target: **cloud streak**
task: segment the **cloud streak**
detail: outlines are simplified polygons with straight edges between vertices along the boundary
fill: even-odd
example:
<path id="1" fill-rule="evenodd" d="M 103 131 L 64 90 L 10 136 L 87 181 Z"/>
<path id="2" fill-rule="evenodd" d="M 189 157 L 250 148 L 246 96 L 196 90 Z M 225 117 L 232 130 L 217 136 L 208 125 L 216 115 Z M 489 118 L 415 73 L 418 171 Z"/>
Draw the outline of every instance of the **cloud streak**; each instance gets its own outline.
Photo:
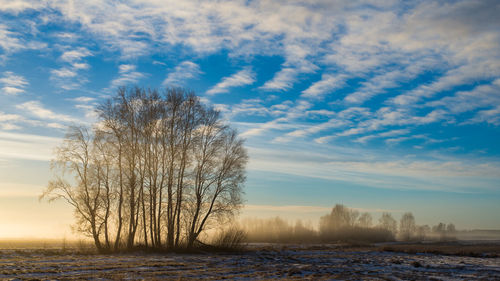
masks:
<path id="1" fill-rule="evenodd" d="M 136 71 L 136 66 L 134 65 L 127 64 L 123 64 L 119 66 L 119 68 L 118 77 L 112 80 L 109 86 L 113 89 L 123 86 L 127 86 L 136 83 L 141 79 L 147 76 L 146 75 L 140 72 Z"/>
<path id="2" fill-rule="evenodd" d="M 45 161 L 49 161 L 52 157 L 52 153 L 54 148 L 61 143 L 62 139 L 31 134 L 15 133 L 0 132 L 0 158 Z"/>
<path id="3" fill-rule="evenodd" d="M 91 67 L 82 59 L 94 55 L 86 48 L 82 47 L 78 47 L 78 48 L 71 50 L 63 52 L 59 58 L 59 60 L 63 62 L 64 66 L 59 69 L 53 69 L 50 71 L 51 75 L 51 80 L 54 81 L 57 86 L 65 90 L 72 90 L 76 89 L 80 87 L 84 84 L 88 82 L 88 80 L 82 72 L 83 70 L 87 70 Z"/>
<path id="4" fill-rule="evenodd" d="M 255 81 L 255 74 L 251 68 L 247 67 L 228 77 L 224 77 L 221 82 L 218 83 L 213 87 L 206 92 L 209 95 L 213 95 L 223 93 L 228 93 L 230 88 L 239 87 L 253 84 Z"/>
<path id="5" fill-rule="evenodd" d="M 321 99 L 325 95 L 336 89 L 343 87 L 346 80 L 348 76 L 343 74 L 323 74 L 321 80 L 314 83 L 308 88 L 302 92 L 302 97 L 306 98 Z"/>
<path id="6" fill-rule="evenodd" d="M 44 107 L 39 101 L 29 101 L 18 105 L 17 104 L 16 108 L 23 111 L 32 116 L 45 121 L 49 121 L 46 126 L 57 128 L 64 128 L 64 126 L 58 122 L 79 124 L 83 122 L 77 118 L 68 115 L 56 113 L 53 111 Z M 49 122 L 53 120 L 55 122 Z"/>
<path id="7" fill-rule="evenodd" d="M 169 73 L 165 79 L 162 84 L 165 86 L 181 86 L 187 81 L 195 78 L 199 75 L 203 73 L 200 68 L 198 64 L 190 61 L 184 61 L 177 65 L 173 71 Z"/>
<path id="8" fill-rule="evenodd" d="M 6 71 L 0 79 L 0 85 L 2 85 L 2 88 L 0 90 L 4 95 L 15 95 L 26 92 L 24 91 L 25 87 L 29 84 L 28 82 L 23 76 L 17 75 L 10 71 Z"/>

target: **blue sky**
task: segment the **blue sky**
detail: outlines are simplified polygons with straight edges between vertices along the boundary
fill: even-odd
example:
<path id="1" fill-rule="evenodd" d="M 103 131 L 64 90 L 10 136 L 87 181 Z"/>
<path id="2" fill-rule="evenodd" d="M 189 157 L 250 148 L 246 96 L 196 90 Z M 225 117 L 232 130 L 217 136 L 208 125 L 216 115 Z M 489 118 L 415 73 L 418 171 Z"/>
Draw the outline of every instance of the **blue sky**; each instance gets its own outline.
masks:
<path id="1" fill-rule="evenodd" d="M 434 224 L 440 221 L 455 222 L 459 228 L 500 228 L 500 145 L 500 4 L 496 1 L 157 1 L 0 1 L 0 201 L 33 200 L 50 178 L 49 165 L 53 147 L 59 143 L 68 124 L 92 124 L 96 119 L 93 108 L 114 93 L 118 86 L 139 86 L 148 87 L 181 86 L 194 90 L 204 102 L 218 108 L 247 141 L 250 159 L 246 189 L 247 208 L 242 212 L 247 215 L 279 215 L 315 219 L 337 202 L 377 214 L 389 210 L 397 217 L 404 211 L 412 211 L 420 224 Z M 0 221 L 21 233 L 27 229 L 6 212 L 8 203 L 0 207 Z M 36 202 L 29 206 L 49 216 L 49 206 Z M 30 216 L 29 211 L 19 211 L 16 220 Z"/>

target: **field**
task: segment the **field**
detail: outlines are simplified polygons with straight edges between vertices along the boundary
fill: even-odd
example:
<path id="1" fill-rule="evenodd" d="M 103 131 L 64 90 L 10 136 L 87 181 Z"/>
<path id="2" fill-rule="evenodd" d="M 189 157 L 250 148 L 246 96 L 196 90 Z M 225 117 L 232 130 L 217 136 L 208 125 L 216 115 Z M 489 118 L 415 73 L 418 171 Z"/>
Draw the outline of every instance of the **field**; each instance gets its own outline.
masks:
<path id="1" fill-rule="evenodd" d="M 500 280 L 500 247 L 493 245 L 444 245 L 398 244 L 352 246 L 344 245 L 295 245 L 255 244 L 248 246 L 246 252 L 236 253 L 156 254 L 144 253 L 101 255 L 89 253 L 76 247 L 60 248 L 7 247 L 0 250 L 0 280 L 64 280 L 97 279 L 101 280 L 144 279 L 150 280 L 161 279 L 186 280 L 197 279 L 209 280 L 232 279 L 248 280 L 253 279 L 261 279 L 332 280 L 423 280 Z"/>

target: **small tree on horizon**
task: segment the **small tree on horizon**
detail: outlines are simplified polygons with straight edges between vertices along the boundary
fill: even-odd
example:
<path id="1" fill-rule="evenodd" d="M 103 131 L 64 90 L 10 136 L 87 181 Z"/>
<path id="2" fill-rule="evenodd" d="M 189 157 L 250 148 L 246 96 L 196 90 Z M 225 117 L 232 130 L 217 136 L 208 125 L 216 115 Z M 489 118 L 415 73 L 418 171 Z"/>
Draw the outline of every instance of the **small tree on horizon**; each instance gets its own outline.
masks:
<path id="1" fill-rule="evenodd" d="M 394 235 L 396 235 L 397 231 L 397 221 L 393 218 L 391 214 L 387 212 L 384 212 L 379 219 L 379 222 L 378 227 L 389 231 Z"/>
<path id="2" fill-rule="evenodd" d="M 403 214 L 400 221 L 400 229 L 399 227 L 400 233 L 400 238 L 405 241 L 408 241 L 412 239 L 415 233 L 416 227 L 415 219 L 412 213 L 408 212 Z"/>

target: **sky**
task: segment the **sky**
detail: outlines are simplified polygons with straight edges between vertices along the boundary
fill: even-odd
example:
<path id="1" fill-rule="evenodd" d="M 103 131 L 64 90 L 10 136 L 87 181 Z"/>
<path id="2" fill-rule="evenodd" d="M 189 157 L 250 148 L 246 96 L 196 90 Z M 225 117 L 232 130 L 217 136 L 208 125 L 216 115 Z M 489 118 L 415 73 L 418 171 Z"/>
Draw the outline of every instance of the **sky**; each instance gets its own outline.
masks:
<path id="1" fill-rule="evenodd" d="M 92 125 L 97 119 L 93 109 L 115 93 L 119 86 L 136 86 L 148 88 L 183 87 L 194 90 L 203 102 L 220 110 L 225 118 L 245 139 L 250 158 L 245 189 L 246 206 L 241 216 L 298 218 L 315 221 L 337 203 L 372 213 L 376 221 L 381 212 L 391 212 L 397 220 L 407 210 L 414 214 L 418 224 L 454 223 L 460 229 L 500 229 L 500 16 L 500 1 L 441 1 L 351 0 L 282 1 L 278 0 L 212 1 L 180 1 L 158 0 L 133 1 L 61 0 L 34 1 L 0 0 L 0 237 L 59 237 L 71 235 L 72 211 L 64 202 L 39 202 L 38 197 L 51 178 L 50 165 L 54 147 L 60 144 L 68 124 Z"/>

